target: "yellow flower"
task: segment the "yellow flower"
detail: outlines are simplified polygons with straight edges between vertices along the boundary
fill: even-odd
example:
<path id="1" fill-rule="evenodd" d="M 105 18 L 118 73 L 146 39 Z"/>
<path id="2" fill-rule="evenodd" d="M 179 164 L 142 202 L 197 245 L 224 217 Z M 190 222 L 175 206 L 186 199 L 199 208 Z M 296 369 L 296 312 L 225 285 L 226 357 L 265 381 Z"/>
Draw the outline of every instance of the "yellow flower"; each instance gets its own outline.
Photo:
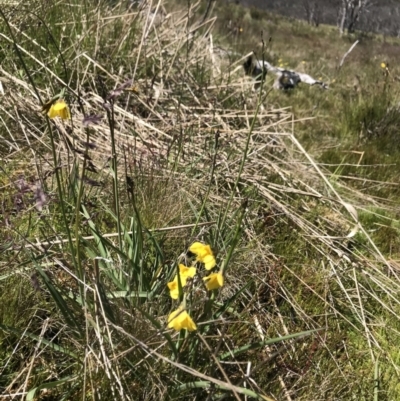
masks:
<path id="1" fill-rule="evenodd" d="M 305 62 L 303 59 L 302 64 L 306 64 L 306 60 Z"/>
<path id="2" fill-rule="evenodd" d="M 196 260 L 200 262 L 205 264 L 205 268 L 208 270 L 212 269 L 216 265 L 216 261 L 210 246 L 209 245 L 205 245 L 199 242 L 195 242 L 189 247 L 189 251 L 196 255 Z"/>
<path id="3" fill-rule="evenodd" d="M 167 283 L 167 285 L 170 291 L 170 295 L 172 299 L 178 299 L 179 297 L 179 288 L 178 279 L 176 275 L 174 279 L 174 280 L 170 282 Z M 182 284 L 183 286 L 183 283 Z"/>
<path id="4" fill-rule="evenodd" d="M 386 63 L 382 62 L 380 66 L 382 67 L 380 68 L 386 69 L 387 66 Z"/>
<path id="5" fill-rule="evenodd" d="M 71 118 L 69 110 L 67 105 L 64 100 L 59 100 L 53 104 L 50 108 L 48 112 L 48 117 L 51 118 L 59 117 L 65 120 Z"/>
<path id="6" fill-rule="evenodd" d="M 192 319 L 186 311 L 184 311 L 182 307 L 179 307 L 179 308 L 171 313 L 168 318 L 168 328 L 172 328 L 178 331 L 182 329 L 186 329 L 189 331 L 193 331 L 197 329 L 196 325 Z"/>
<path id="7" fill-rule="evenodd" d="M 222 274 L 220 273 L 213 273 L 208 276 L 203 278 L 203 279 L 208 290 L 212 290 L 217 289 L 223 286 L 224 282 L 224 278 Z"/>
<path id="8" fill-rule="evenodd" d="M 204 263 L 205 267 L 207 270 L 211 270 L 214 266 L 215 268 L 216 262 L 215 258 L 212 253 L 211 255 L 207 255 L 203 258 L 202 262 Z"/>
<path id="9" fill-rule="evenodd" d="M 185 265 L 181 264 L 179 266 L 179 271 L 181 279 L 193 278 L 195 276 L 196 272 L 196 268 L 194 267 L 186 267 Z M 186 280 L 185 283 L 186 285 Z M 183 283 L 182 284 L 183 286 Z"/>
<path id="10" fill-rule="evenodd" d="M 179 266 L 179 271 L 181 282 L 182 287 L 186 286 L 187 280 L 188 278 L 192 278 L 195 276 L 196 272 L 196 268 L 194 267 L 186 267 L 185 265 L 181 264 Z M 179 297 L 179 290 L 178 277 L 179 276 L 175 275 L 174 280 L 170 282 L 167 283 L 167 285 L 170 290 L 170 295 L 172 299 L 178 299 Z"/>

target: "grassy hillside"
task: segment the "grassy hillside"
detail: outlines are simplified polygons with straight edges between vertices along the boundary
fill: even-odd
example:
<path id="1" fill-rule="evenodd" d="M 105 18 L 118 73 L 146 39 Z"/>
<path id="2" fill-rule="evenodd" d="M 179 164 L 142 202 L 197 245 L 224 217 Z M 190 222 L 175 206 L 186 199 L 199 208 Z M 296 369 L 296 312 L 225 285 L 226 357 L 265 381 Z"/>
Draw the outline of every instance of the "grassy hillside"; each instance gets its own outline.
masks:
<path id="1" fill-rule="evenodd" d="M 254 9 L 243 9 L 232 5 L 220 11 L 223 16 L 220 20 L 222 33 L 232 38 L 236 48 L 242 54 L 254 50 L 261 58 L 262 50 L 261 32 L 263 37 L 265 58 L 276 65 L 280 63 L 290 69 L 302 70 L 329 83 L 330 88 L 328 92 L 306 87 L 288 94 L 274 92 L 268 95 L 267 101 L 283 107 L 291 106 L 296 119 L 307 118 L 304 123 L 300 122 L 296 127 L 296 133 L 302 134 L 302 143 L 323 161 L 338 163 L 356 163 L 362 151 L 369 162 L 360 164 L 371 164 L 371 156 L 376 164 L 386 164 L 391 166 L 380 169 L 370 168 L 344 169 L 344 175 L 355 175 L 378 180 L 386 181 L 392 173 L 395 178 L 395 167 L 398 149 L 396 143 L 397 114 L 399 94 L 398 73 L 398 49 L 400 42 L 396 39 L 360 34 L 340 38 L 336 28 L 328 26 L 311 27 L 301 21 L 292 20 L 288 21 Z M 242 27 L 242 34 L 233 36 L 223 24 L 231 18 Z M 341 69 L 339 65 L 344 55 L 356 40 L 360 40 L 354 49 L 345 59 Z M 388 64 L 389 70 L 381 68 L 382 63 Z M 392 187 L 388 193 L 393 194 Z"/>
<path id="2" fill-rule="evenodd" d="M 2 8 L 0 81 L 3 89 L 0 105 L 1 258 L 0 265 L 0 394 L 7 399 L 46 400 L 395 400 L 399 398 L 399 248 L 397 135 L 398 117 L 397 41 L 369 36 L 340 38 L 332 27 L 312 28 L 303 23 L 236 6 L 215 6 L 206 13 L 206 3 L 168 2 L 138 9 L 126 3 L 73 2 L 53 4 L 38 2 Z M 253 91 L 253 82 L 243 74 L 241 64 L 251 50 L 273 63 L 304 71 L 329 83 L 330 90 L 303 86 L 291 92 L 271 91 L 273 77 L 268 74 L 262 91 Z M 341 58 L 357 38 L 361 41 L 338 68 Z"/>
<path id="3" fill-rule="evenodd" d="M 309 10 L 316 10 L 316 16 L 314 13 L 315 22 L 328 24 L 336 26 L 338 22 L 338 16 L 340 8 L 342 4 L 342 0 L 271 0 L 226 0 L 231 3 L 237 3 L 248 6 L 260 8 L 262 10 L 276 13 L 293 18 L 307 20 L 308 18 L 306 5 L 309 4 Z M 399 29 L 398 18 L 400 10 L 399 3 L 395 0 L 381 0 L 378 2 L 369 2 L 368 6 L 361 14 L 356 24 L 356 29 L 368 32 L 372 32 L 395 36 L 399 36 Z M 358 2 L 353 3 L 358 4 Z"/>

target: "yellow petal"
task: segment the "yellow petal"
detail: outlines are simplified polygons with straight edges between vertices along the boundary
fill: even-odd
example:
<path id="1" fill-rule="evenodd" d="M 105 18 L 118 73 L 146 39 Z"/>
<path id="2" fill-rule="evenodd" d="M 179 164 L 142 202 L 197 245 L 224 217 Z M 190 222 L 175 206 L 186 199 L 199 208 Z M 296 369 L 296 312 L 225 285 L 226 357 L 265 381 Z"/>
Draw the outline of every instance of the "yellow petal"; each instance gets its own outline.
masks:
<path id="1" fill-rule="evenodd" d="M 182 277 L 188 278 L 192 278 L 195 276 L 196 272 L 196 268 L 194 267 L 186 267 L 185 265 L 181 264 L 179 266 L 179 270 L 181 278 L 182 280 Z"/>
<path id="2" fill-rule="evenodd" d="M 213 273 L 208 276 L 203 278 L 203 279 L 208 290 L 212 290 L 217 289 L 223 286 L 224 282 L 224 278 L 222 274 L 218 273 Z"/>
<path id="3" fill-rule="evenodd" d="M 185 312 L 183 313 L 186 313 L 185 319 L 182 325 L 184 329 L 185 328 L 189 331 L 193 331 L 197 330 L 197 326 L 196 325 L 190 316 L 190 315 Z"/>
<path id="4" fill-rule="evenodd" d="M 182 310 L 182 308 L 181 307 L 171 313 L 168 318 L 168 328 L 172 328 L 178 331 L 182 329 L 186 329 L 189 331 L 193 331 L 197 329 L 196 325 L 187 312 Z"/>
<path id="5" fill-rule="evenodd" d="M 205 256 L 209 253 L 209 249 L 210 247 L 199 242 L 195 242 L 189 247 L 189 251 L 196 255 L 199 258 L 201 258 Z"/>
<path id="6" fill-rule="evenodd" d="M 205 269 L 210 270 L 216 265 L 216 261 L 213 255 L 208 255 L 204 257 L 202 261 L 205 265 Z"/>
<path id="7" fill-rule="evenodd" d="M 179 309 L 170 313 L 169 317 L 168 318 L 168 328 L 173 328 L 177 330 L 179 330 L 178 326 L 178 322 L 179 322 L 177 317 L 179 317 L 178 314 L 180 314 L 181 310 Z"/>
<path id="8" fill-rule="evenodd" d="M 59 117 L 63 119 L 70 119 L 70 115 L 69 110 L 67 105 L 64 100 L 59 100 L 51 106 L 48 112 L 48 117 L 51 118 Z"/>
<path id="9" fill-rule="evenodd" d="M 192 278 L 195 276 L 196 272 L 196 268 L 194 267 L 186 267 L 185 265 L 181 264 L 179 266 L 179 274 L 182 288 L 186 285 L 188 278 Z M 170 295 L 172 299 L 178 299 L 179 297 L 179 290 L 178 277 L 179 276 L 175 275 L 174 280 L 170 282 L 167 283 L 167 285 L 170 290 Z"/>
<path id="10" fill-rule="evenodd" d="M 215 260 L 212 249 L 211 249 L 210 245 L 206 245 L 199 242 L 195 242 L 189 247 L 189 251 L 193 253 L 197 256 L 196 260 L 205 264 L 206 269 L 210 269 L 214 267 L 216 263 Z"/>
<path id="11" fill-rule="evenodd" d="M 175 278 L 172 282 L 168 282 L 167 285 L 170 290 L 170 295 L 172 299 L 178 299 L 179 297 L 179 289 L 178 280 L 176 276 Z"/>
<path id="12" fill-rule="evenodd" d="M 54 110 L 53 104 L 48 111 L 48 116 L 49 118 L 53 118 L 57 117 L 57 113 Z"/>
<path id="13" fill-rule="evenodd" d="M 71 118 L 70 115 L 68 107 L 63 108 L 65 109 L 60 110 L 60 117 L 65 120 Z"/>

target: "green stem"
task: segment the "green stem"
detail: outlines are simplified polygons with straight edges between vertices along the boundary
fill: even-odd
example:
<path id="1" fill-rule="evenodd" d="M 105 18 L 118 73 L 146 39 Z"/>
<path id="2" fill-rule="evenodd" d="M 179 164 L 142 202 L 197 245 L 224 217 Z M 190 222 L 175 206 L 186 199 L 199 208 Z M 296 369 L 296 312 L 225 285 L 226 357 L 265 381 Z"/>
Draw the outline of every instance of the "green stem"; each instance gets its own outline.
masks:
<path id="1" fill-rule="evenodd" d="M 202 215 L 211 190 L 212 184 L 212 182 L 214 175 L 216 163 L 217 152 L 218 148 L 219 133 L 218 131 L 215 135 L 214 150 L 213 148 L 214 152 L 213 159 L 211 168 L 209 184 L 206 193 L 199 213 L 197 217 L 196 222 L 192 230 L 192 237 L 197 227 L 200 219 Z"/>
<path id="2" fill-rule="evenodd" d="M 108 122 L 110 128 L 110 132 L 112 151 L 112 157 L 111 162 L 112 160 L 113 180 L 113 189 L 114 209 L 116 216 L 117 220 L 117 224 L 118 238 L 119 247 L 122 251 L 122 237 L 120 219 L 120 207 L 119 200 L 118 179 L 118 175 L 117 170 L 118 166 L 115 141 L 115 136 L 114 123 L 115 125 L 114 116 L 114 105 L 112 100 L 111 103 L 111 111 L 107 110 L 107 114 Z"/>
<path id="3" fill-rule="evenodd" d="M 226 257 L 223 261 L 220 269 L 220 273 L 223 274 L 225 269 L 228 265 L 230 260 L 232 257 L 234 249 L 235 249 L 240 237 L 241 227 L 244 216 L 246 212 L 247 204 L 247 198 L 242 204 L 240 214 L 238 219 L 236 223 L 236 228 L 234 236 L 230 244 L 230 247 L 228 253 Z"/>

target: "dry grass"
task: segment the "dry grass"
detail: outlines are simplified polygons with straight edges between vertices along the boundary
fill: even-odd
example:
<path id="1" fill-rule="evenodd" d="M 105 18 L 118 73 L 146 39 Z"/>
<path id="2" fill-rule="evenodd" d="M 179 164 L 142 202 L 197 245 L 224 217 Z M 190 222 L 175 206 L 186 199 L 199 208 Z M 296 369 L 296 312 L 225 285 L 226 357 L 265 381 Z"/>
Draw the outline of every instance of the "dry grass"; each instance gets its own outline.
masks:
<path id="1" fill-rule="evenodd" d="M 319 166 L 297 138 L 296 127 L 312 123 L 307 116 L 297 119 L 287 107 L 273 105 L 273 94 L 252 91 L 252 82 L 243 77 L 241 64 L 246 54 L 227 53 L 216 45 L 215 18 L 198 11 L 197 4 L 183 10 L 156 3 L 164 18 L 155 17 L 147 10 L 87 6 L 84 20 L 82 6 L 76 4 L 76 16 L 66 8 L 50 8 L 46 15 L 52 38 L 49 43 L 58 43 L 63 54 L 46 47 L 41 32 L 35 37 L 33 28 L 23 31 L 21 20 L 8 13 L 8 20 L 22 58 L 17 59 L 3 48 L 6 61 L 0 69 L 6 95 L 0 106 L 2 120 L 2 212 L 5 223 L 0 230 L 6 248 L 1 266 L 0 364 L 2 396 L 12 399 L 151 399 L 237 399 L 254 398 L 274 400 L 391 399 L 397 399 L 398 352 L 399 279 L 397 262 L 381 252 L 360 218 L 370 209 L 393 213 L 388 202 L 365 194 Z M 218 263 L 227 269 L 226 285 L 216 296 L 211 315 L 201 308 L 210 301 L 201 286 L 194 283 L 193 312 L 201 329 L 189 337 L 166 331 L 166 317 L 172 308 L 165 285 L 173 277 L 176 260 L 184 260 L 187 247 L 195 239 L 206 240 L 218 251 Z M 73 120 L 46 122 L 39 105 L 64 88 Z M 34 208 L 37 202 L 32 185 L 39 181 L 48 201 L 41 212 Z M 96 124 L 85 125 L 85 115 L 101 116 Z M 120 214 L 115 211 L 115 182 L 118 187 Z M 2 30 L 2 38 L 12 44 L 11 31 Z M 170 349 L 170 341 L 181 346 L 175 355 Z M 314 330 L 294 339 L 289 335 Z M 115 142 L 116 156 L 114 160 L 111 136 Z M 60 165 L 54 165 L 54 149 Z"/>

